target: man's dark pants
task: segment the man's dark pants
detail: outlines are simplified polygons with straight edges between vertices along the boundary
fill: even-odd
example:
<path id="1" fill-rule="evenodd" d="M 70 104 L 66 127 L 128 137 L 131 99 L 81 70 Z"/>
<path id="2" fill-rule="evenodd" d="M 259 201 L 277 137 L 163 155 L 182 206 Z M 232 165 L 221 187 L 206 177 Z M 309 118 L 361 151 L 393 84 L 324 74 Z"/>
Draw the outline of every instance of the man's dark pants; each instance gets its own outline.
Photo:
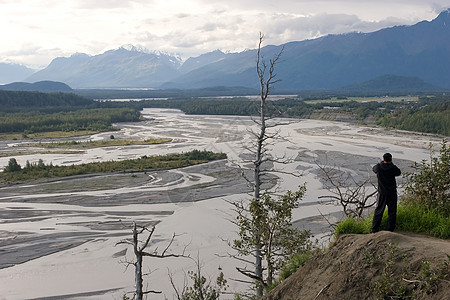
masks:
<path id="1" fill-rule="evenodd" d="M 377 206 L 374 213 L 372 225 L 372 232 L 379 232 L 384 211 L 386 206 L 388 207 L 388 219 L 386 227 L 386 230 L 390 231 L 394 231 L 396 225 L 397 203 L 397 194 L 395 193 L 389 194 L 379 193 L 377 201 Z"/>

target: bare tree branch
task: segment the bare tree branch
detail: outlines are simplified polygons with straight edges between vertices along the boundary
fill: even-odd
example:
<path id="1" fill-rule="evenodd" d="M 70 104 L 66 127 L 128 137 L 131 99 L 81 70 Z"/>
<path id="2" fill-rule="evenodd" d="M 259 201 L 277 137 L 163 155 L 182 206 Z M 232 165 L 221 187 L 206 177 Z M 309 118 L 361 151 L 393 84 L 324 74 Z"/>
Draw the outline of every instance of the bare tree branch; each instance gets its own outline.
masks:
<path id="1" fill-rule="evenodd" d="M 116 244 L 124 244 L 133 246 L 134 253 L 136 260 L 135 262 L 126 261 L 126 268 L 131 264 L 135 266 L 135 275 L 136 289 L 135 293 L 136 297 L 136 300 L 142 300 L 144 295 L 151 294 L 161 294 L 161 291 L 151 290 L 143 291 L 143 276 L 145 276 L 142 271 L 143 265 L 143 258 L 146 256 L 154 258 L 182 257 L 190 257 L 185 255 L 186 245 L 182 254 L 167 253 L 169 249 L 173 243 L 176 236 L 177 235 L 173 234 L 171 239 L 168 244 L 161 253 L 158 253 L 157 247 L 153 252 L 147 252 L 144 250 L 148 247 L 156 228 L 154 224 L 150 230 L 147 226 L 143 226 L 137 225 L 135 221 L 133 224 L 133 237 L 132 241 L 128 240 L 124 240 L 120 241 Z M 148 233 L 147 236 L 143 242 L 139 240 L 139 235 L 144 233 Z"/>
<path id="2" fill-rule="evenodd" d="M 255 275 L 255 272 L 254 272 L 236 267 L 236 270 L 242 274 L 261 283 L 265 288 L 267 288 L 267 284 L 262 277 Z"/>
<path id="3" fill-rule="evenodd" d="M 326 189 L 332 194 L 330 195 L 320 196 L 319 199 L 327 198 L 341 205 L 346 216 L 361 218 L 365 209 L 373 206 L 377 201 L 369 201 L 377 192 L 375 187 L 369 175 L 363 180 L 357 180 L 348 172 L 344 172 L 339 168 L 335 166 L 323 165 L 316 160 L 315 163 L 321 172 L 322 177 L 326 183 Z M 375 188 L 375 191 L 370 193 L 366 190 L 369 183 Z"/>

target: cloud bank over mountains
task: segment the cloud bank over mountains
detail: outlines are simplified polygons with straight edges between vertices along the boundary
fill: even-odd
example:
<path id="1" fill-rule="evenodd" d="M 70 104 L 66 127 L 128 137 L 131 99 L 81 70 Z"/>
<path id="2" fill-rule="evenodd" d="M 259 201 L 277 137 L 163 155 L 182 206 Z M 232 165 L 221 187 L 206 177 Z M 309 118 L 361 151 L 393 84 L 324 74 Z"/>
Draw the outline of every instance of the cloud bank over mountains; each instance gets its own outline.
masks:
<path id="1" fill-rule="evenodd" d="M 224 52 L 238 52 L 256 47 L 259 32 L 263 32 L 266 36 L 268 44 L 278 45 L 289 42 L 315 38 L 329 34 L 336 34 L 350 32 L 370 32 L 394 25 L 411 25 L 421 20 L 431 20 L 441 11 L 449 5 L 448 0 L 402 0 L 398 1 L 382 0 L 378 1 L 360 0 L 283 0 L 209 1 L 205 0 L 167 1 L 148 1 L 138 0 L 106 1 L 69 0 L 65 1 L 49 0 L 28 1 L 24 0 L 0 1 L 0 26 L 9 29 L 2 32 L 3 41 L 0 47 L 0 62 L 13 62 L 41 68 L 47 66 L 54 57 L 69 56 L 76 51 L 95 55 L 125 44 L 143 45 L 145 48 L 176 53 L 185 59 L 218 49 Z"/>
<path id="2" fill-rule="evenodd" d="M 266 58 L 274 57 L 283 48 L 282 58 L 277 66 L 280 81 L 276 86 L 280 89 L 291 90 L 334 89 L 352 85 L 386 75 L 414 77 L 434 86 L 450 89 L 450 8 L 440 13 L 438 17 L 431 21 L 423 21 L 411 26 L 398 26 L 387 28 L 371 33 L 351 33 L 325 36 L 320 38 L 301 41 L 292 41 L 279 46 L 267 45 L 261 51 Z M 183 62 L 180 57 L 159 51 L 151 51 L 131 45 L 127 45 L 114 50 L 109 50 L 97 55 L 77 53 L 68 57 L 58 57 L 51 62 L 48 67 L 25 78 L 26 82 L 47 81 L 58 81 L 66 83 L 73 88 L 164 88 L 189 89 L 215 87 L 217 86 L 257 88 L 257 80 L 255 70 L 256 49 L 234 53 L 225 53 L 219 50 L 192 57 Z"/>

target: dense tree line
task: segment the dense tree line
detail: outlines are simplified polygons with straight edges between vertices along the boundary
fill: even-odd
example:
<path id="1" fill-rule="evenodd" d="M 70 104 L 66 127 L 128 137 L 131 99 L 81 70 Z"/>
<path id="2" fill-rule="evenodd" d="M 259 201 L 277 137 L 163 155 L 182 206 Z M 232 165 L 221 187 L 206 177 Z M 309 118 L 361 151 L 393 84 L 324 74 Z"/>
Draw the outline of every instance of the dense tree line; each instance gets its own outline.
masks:
<path id="1" fill-rule="evenodd" d="M 316 114 L 322 114 L 330 107 L 334 108 L 334 112 L 342 114 L 346 114 L 349 118 L 359 122 L 365 122 L 372 119 L 375 125 L 379 125 L 384 127 L 404 130 L 438 134 L 449 136 L 450 132 L 450 96 L 438 96 L 434 97 L 420 97 L 418 101 L 380 101 L 362 102 L 352 101 L 320 103 L 309 105 Z M 305 114 L 300 117 L 307 117 Z"/>
<path id="2" fill-rule="evenodd" d="M 34 132 L 88 130 L 102 131 L 111 129 L 111 124 L 115 122 L 139 121 L 139 111 L 145 108 L 172 108 L 179 109 L 188 114 L 209 115 L 258 115 L 259 102 L 245 97 L 221 98 L 191 98 L 157 99 L 125 102 L 103 101 L 96 101 L 68 93 L 52 93 L 0 91 L 0 132 Z M 450 96 L 446 95 L 427 97 L 421 97 L 418 102 L 410 101 L 374 101 L 368 102 L 346 101 L 317 101 L 315 104 L 313 94 L 306 97 L 287 98 L 274 101 L 268 101 L 267 113 L 272 117 L 312 118 L 311 117 L 334 120 L 337 115 L 345 115 L 347 120 L 398 129 L 446 135 L 450 135 L 449 107 Z"/>
<path id="3" fill-rule="evenodd" d="M 50 93 L 15 91 L 4 91 L 0 90 L 0 133 L 4 133 L 21 132 L 25 133 L 59 131 L 73 131 L 86 130 L 101 131 L 110 130 L 112 123 L 119 122 L 127 122 L 138 121 L 140 114 L 138 109 L 130 107 L 122 107 L 111 105 L 106 106 L 102 103 L 73 94 L 69 93 Z"/>
<path id="4" fill-rule="evenodd" d="M 444 96 L 440 97 L 432 98 L 422 97 L 417 103 L 413 103 L 396 108 L 389 112 L 380 115 L 378 119 L 378 123 L 383 126 L 405 130 L 429 133 L 435 133 L 450 136 L 450 96 Z"/>
<path id="5" fill-rule="evenodd" d="M 0 113 L 0 132 L 6 133 L 13 132 L 23 132 L 27 133 L 57 131 L 68 131 L 89 130 L 100 131 L 111 130 L 111 124 L 117 122 L 130 122 L 139 120 L 139 112 L 131 108 L 97 108 L 93 109 L 81 109 L 70 111 L 52 113 L 48 114 L 34 111 L 29 112 L 7 113 Z"/>
<path id="6" fill-rule="evenodd" d="M 92 100 L 70 93 L 46 93 L 38 92 L 16 91 L 8 91 L 0 90 L 0 106 L 2 112 L 15 112 L 35 110 L 43 112 L 52 112 L 66 110 L 76 107 L 91 107 L 96 106 L 96 102 Z"/>

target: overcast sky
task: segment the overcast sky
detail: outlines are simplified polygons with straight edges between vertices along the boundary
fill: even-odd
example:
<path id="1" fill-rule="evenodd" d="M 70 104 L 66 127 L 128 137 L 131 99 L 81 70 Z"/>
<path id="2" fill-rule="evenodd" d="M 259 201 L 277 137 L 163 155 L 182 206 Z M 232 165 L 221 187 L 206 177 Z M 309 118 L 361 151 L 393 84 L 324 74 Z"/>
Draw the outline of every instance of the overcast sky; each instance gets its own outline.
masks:
<path id="1" fill-rule="evenodd" d="M 46 67 L 54 57 L 65 56 L 78 52 L 94 55 L 128 44 L 139 45 L 151 50 L 157 50 L 178 54 L 184 59 L 218 49 L 225 51 L 235 52 L 256 47 L 260 31 L 266 35 L 265 44 L 279 44 L 313 38 L 328 34 L 344 33 L 353 31 L 370 32 L 386 27 L 397 25 L 410 25 L 423 20 L 432 20 L 443 10 L 450 7 L 450 0 L 245 0 L 0 0 L 0 62 L 12 62 L 34 67 Z"/>

